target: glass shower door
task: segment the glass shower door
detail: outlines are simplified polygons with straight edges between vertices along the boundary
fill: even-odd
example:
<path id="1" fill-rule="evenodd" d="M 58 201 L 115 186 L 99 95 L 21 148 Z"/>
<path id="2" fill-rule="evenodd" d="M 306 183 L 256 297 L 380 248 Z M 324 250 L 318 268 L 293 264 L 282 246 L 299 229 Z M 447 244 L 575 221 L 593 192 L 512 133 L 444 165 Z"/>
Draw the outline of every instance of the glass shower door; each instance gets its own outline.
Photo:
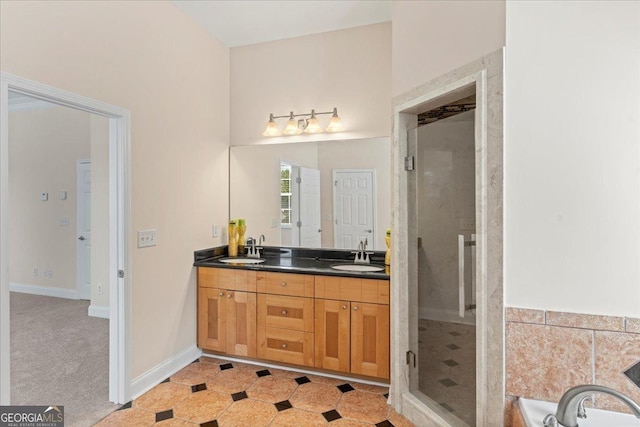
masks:
<path id="1" fill-rule="evenodd" d="M 409 130 L 408 137 L 410 156 L 414 158 L 414 172 L 409 184 L 415 199 L 410 204 L 410 224 L 415 224 L 415 238 L 417 242 L 417 288 L 415 333 L 410 335 L 417 341 L 414 373 L 416 378 L 410 381 L 410 388 L 416 396 L 451 425 L 476 426 L 476 366 L 474 261 L 475 219 L 475 163 L 474 110 Z"/>

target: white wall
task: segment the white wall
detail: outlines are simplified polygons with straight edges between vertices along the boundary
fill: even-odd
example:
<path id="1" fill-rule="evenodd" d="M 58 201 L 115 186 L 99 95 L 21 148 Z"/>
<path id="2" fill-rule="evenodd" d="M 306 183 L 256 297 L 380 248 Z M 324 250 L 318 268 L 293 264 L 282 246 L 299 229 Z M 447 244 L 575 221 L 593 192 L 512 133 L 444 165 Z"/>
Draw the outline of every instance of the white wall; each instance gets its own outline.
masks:
<path id="1" fill-rule="evenodd" d="M 89 114 L 67 108 L 53 106 L 48 108 L 17 111 L 9 113 L 10 211 L 10 282 L 14 285 L 31 285 L 68 290 L 70 297 L 76 290 L 76 213 L 77 160 L 90 157 L 90 147 Z M 67 191 L 67 200 L 61 200 L 58 196 L 61 191 Z M 48 192 L 48 201 L 40 201 L 41 192 Z M 59 224 L 63 218 L 68 218 L 68 225 Z"/>
<path id="2" fill-rule="evenodd" d="M 393 96 L 398 95 L 498 49 L 505 45 L 505 1 L 447 0 L 414 1 L 393 0 L 392 5 L 393 38 L 392 57 L 393 68 L 392 79 Z"/>
<path id="3" fill-rule="evenodd" d="M 267 141 L 282 140 L 289 142 L 378 137 L 390 135 L 391 113 L 390 109 L 391 89 L 391 23 L 383 23 L 241 47 L 231 49 L 231 145 L 259 144 Z M 296 113 L 310 113 L 311 108 L 317 111 L 330 111 L 336 106 L 347 131 L 342 133 L 267 138 L 262 136 L 270 114 L 285 115 L 292 111 Z M 328 124 L 329 115 L 318 116 L 324 127 Z M 280 129 L 284 126 L 286 119 L 279 119 Z"/>
<path id="4" fill-rule="evenodd" d="M 0 6 L 0 68 L 4 71 L 70 91 L 131 110 L 131 265 L 132 379 L 196 343 L 196 291 L 195 270 L 192 265 L 194 249 L 213 247 L 221 241 L 211 237 L 211 224 L 225 224 L 228 214 L 229 68 L 229 51 L 169 2 L 74 2 L 54 1 L 32 2 L 2 2 Z M 156 227 L 158 234 L 158 246 L 137 250 L 136 230 Z"/>
<path id="5" fill-rule="evenodd" d="M 91 167 L 91 307 L 109 307 L 109 199 L 109 119 L 91 113 L 90 119 Z"/>
<path id="6" fill-rule="evenodd" d="M 559 2 L 536 2 L 514 1 L 507 3 L 505 194 L 505 264 L 506 304 L 512 306 L 601 314 L 640 316 L 640 5 L 638 1 Z"/>

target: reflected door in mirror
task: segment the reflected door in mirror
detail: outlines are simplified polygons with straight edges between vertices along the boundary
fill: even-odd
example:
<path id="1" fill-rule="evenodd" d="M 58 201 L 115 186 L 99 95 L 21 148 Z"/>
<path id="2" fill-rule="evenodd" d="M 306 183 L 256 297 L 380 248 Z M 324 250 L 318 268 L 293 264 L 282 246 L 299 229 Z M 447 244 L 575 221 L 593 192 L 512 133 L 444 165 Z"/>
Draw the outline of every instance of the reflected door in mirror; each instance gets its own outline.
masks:
<path id="1" fill-rule="evenodd" d="M 375 239 L 375 227 L 374 213 L 376 208 L 375 203 L 375 171 L 369 170 L 334 170 L 334 203 L 335 215 L 334 240 L 337 248 L 350 249 L 357 249 L 360 242 L 366 239 L 372 248 Z"/>

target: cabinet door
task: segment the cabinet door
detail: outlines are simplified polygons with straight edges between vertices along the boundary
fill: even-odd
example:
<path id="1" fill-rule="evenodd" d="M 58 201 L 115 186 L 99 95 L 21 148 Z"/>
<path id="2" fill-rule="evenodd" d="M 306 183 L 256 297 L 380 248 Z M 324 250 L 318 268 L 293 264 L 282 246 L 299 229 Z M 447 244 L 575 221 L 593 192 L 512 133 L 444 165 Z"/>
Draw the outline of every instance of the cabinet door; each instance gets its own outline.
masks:
<path id="1" fill-rule="evenodd" d="M 225 312 L 225 291 L 213 288 L 198 288 L 198 344 L 200 348 L 208 350 L 221 351 L 225 351 L 226 347 Z"/>
<path id="2" fill-rule="evenodd" d="M 256 294 L 247 292 L 238 292 L 226 290 L 226 340 L 227 338 L 226 352 L 229 354 L 252 357 L 256 357 Z"/>
<path id="3" fill-rule="evenodd" d="M 385 305 L 352 302 L 351 307 L 351 373 L 389 379 L 389 306 Z"/>
<path id="4" fill-rule="evenodd" d="M 350 324 L 350 314 L 351 302 L 320 299 L 316 299 L 315 304 L 315 326 L 316 330 L 315 341 L 315 367 L 325 369 L 343 372 L 349 372 L 350 368 L 350 339 L 351 335 Z"/>

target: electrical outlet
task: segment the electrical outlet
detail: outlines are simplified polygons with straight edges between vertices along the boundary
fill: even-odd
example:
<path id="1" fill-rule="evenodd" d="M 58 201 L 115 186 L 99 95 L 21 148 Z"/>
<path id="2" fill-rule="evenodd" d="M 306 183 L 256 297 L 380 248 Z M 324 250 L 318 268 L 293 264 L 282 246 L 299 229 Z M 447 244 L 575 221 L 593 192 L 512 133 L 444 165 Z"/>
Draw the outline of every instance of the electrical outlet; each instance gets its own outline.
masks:
<path id="1" fill-rule="evenodd" d="M 103 293 L 103 289 L 102 284 L 99 283 L 97 286 L 97 293 L 100 295 L 104 294 Z"/>
<path id="2" fill-rule="evenodd" d="M 219 236 L 219 230 L 218 225 L 213 225 L 212 228 L 212 237 L 216 238 L 217 237 Z"/>
<path id="3" fill-rule="evenodd" d="M 37 266 L 33 268 L 33 276 L 36 277 L 38 276 L 38 268 Z"/>
<path id="4" fill-rule="evenodd" d="M 138 248 L 142 248 L 147 247 L 156 246 L 157 237 L 157 233 L 156 229 L 149 229 L 147 230 L 140 230 L 137 232 L 138 238 Z"/>

